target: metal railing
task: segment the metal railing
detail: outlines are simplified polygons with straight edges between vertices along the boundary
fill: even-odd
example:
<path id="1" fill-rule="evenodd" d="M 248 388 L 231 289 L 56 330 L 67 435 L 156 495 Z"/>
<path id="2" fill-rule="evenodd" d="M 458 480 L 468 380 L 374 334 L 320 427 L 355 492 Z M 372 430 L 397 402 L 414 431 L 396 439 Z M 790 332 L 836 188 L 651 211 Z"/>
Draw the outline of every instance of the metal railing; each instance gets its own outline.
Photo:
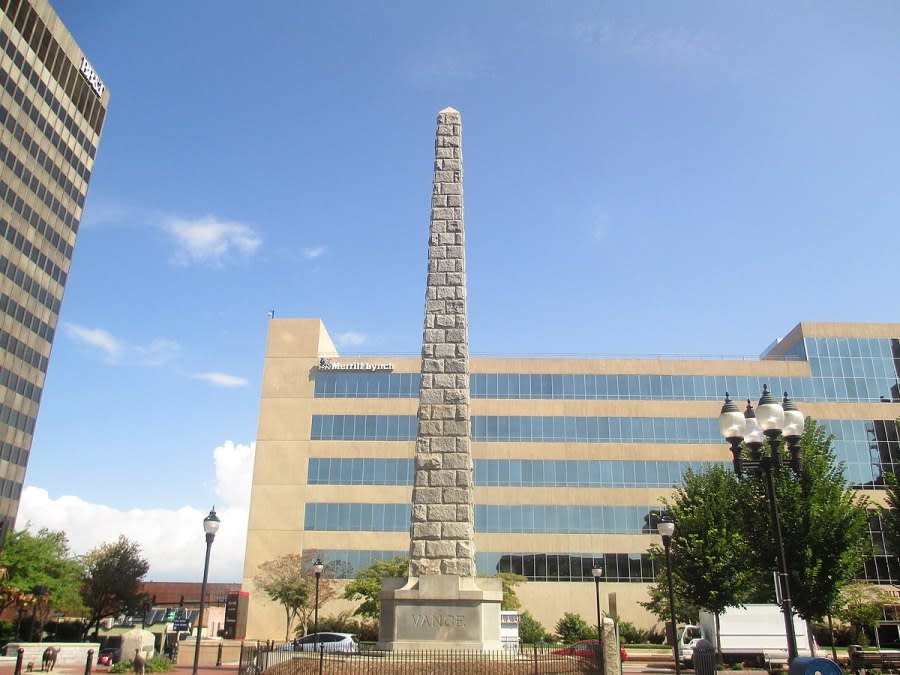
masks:
<path id="1" fill-rule="evenodd" d="M 600 674 L 599 654 L 596 650 L 584 656 L 554 654 L 555 648 L 524 648 L 520 650 L 476 651 L 452 650 L 384 651 L 361 646 L 359 653 L 321 652 L 301 652 L 285 649 L 280 644 L 260 643 L 242 643 L 240 660 L 239 675 L 261 675 L 267 671 L 274 675 L 505 675 L 545 675 Z"/>

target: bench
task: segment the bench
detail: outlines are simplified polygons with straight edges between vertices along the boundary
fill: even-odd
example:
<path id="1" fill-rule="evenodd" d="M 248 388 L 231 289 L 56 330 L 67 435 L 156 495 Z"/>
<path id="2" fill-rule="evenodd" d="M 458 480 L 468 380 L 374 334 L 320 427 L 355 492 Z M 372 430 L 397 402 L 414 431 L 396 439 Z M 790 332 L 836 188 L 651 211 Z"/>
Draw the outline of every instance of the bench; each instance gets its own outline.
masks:
<path id="1" fill-rule="evenodd" d="M 867 670 L 877 669 L 883 672 L 900 672 L 900 652 L 858 650 L 850 652 L 850 668 L 858 675 Z"/>

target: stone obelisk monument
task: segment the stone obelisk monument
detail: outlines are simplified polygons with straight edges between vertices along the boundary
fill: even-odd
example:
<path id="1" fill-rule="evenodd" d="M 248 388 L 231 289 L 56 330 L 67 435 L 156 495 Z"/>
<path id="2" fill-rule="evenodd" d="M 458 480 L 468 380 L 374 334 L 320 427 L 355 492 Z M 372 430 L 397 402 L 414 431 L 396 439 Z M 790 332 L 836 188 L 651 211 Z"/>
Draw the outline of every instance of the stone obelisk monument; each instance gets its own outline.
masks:
<path id="1" fill-rule="evenodd" d="M 428 257 L 428 268 L 415 465 L 412 512 L 409 578 L 385 580 L 382 591 L 379 645 L 387 649 L 501 649 L 500 622 L 501 583 L 496 579 L 476 579 L 474 552 L 474 494 L 470 431 L 469 376 L 460 112 L 447 107 L 438 114 Z"/>

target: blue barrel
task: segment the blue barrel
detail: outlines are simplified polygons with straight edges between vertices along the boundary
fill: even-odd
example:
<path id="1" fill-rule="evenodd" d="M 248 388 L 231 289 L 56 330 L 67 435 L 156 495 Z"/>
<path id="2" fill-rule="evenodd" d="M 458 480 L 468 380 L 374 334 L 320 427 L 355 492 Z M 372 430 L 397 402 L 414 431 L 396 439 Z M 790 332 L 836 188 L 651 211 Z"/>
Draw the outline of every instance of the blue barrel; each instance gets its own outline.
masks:
<path id="1" fill-rule="evenodd" d="M 824 658 L 801 656 L 794 659 L 790 666 L 790 671 L 789 675 L 843 675 L 839 665 L 832 660 Z"/>

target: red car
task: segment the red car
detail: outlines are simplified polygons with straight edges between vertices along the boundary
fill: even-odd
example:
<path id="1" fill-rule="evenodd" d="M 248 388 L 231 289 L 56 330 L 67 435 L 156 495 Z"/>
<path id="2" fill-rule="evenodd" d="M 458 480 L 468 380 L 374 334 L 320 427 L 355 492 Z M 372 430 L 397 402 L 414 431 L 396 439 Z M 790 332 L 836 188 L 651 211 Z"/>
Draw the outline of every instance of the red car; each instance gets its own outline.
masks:
<path id="1" fill-rule="evenodd" d="M 598 649 L 599 645 L 598 640 L 583 640 L 568 646 L 558 649 L 552 652 L 552 654 L 577 656 L 587 658 L 591 658 Z M 620 647 L 620 657 L 622 661 L 626 661 L 628 657 L 627 651 L 624 647 Z"/>
<path id="2" fill-rule="evenodd" d="M 113 665 L 117 663 L 121 660 L 121 649 L 117 648 L 107 648 L 99 650 L 98 659 L 97 661 L 98 665 Z"/>

